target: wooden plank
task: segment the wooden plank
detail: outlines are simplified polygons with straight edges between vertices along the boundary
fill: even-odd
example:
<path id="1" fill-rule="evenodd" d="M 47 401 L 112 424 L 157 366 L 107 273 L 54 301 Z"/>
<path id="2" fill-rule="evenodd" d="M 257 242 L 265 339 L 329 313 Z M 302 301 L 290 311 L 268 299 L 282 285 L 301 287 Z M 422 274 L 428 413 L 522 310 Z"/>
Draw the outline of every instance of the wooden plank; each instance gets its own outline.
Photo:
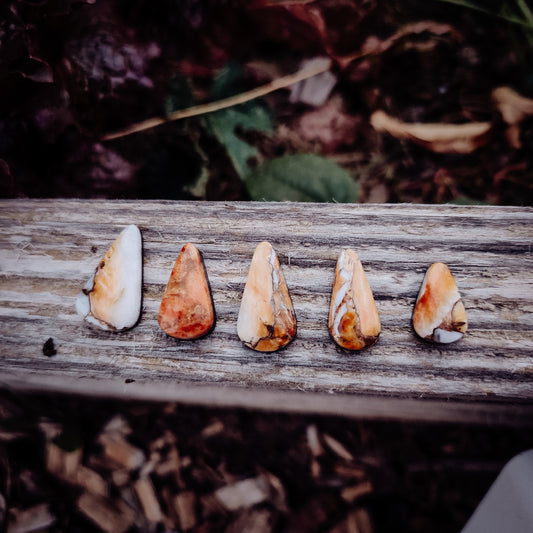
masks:
<path id="1" fill-rule="evenodd" d="M 259 203 L 200 203 L 157 201 L 8 200 L 0 202 L 0 383 L 9 387 L 253 407 L 384 418 L 533 424 L 533 257 L 531 247 L 533 232 L 533 209 L 516 207 Z M 143 236 L 144 258 L 143 310 L 140 322 L 129 332 L 111 333 L 89 327 L 76 315 L 74 302 L 78 292 L 120 230 L 130 222 L 139 225 Z M 268 239 L 277 250 L 292 297 L 298 321 L 298 336 L 285 350 L 272 354 L 260 354 L 243 347 L 236 334 L 236 320 L 247 271 L 256 243 Z M 376 345 L 360 353 L 344 352 L 331 341 L 327 329 L 328 304 L 337 256 L 346 245 L 356 249 L 365 267 L 382 320 L 382 334 Z M 189 342 L 169 338 L 157 326 L 157 311 L 170 271 L 183 243 L 194 242 L 202 253 L 210 281 L 217 315 L 216 328 L 207 338 Z M 415 337 L 410 325 L 412 309 L 426 268 L 434 261 L 445 261 L 454 273 L 468 313 L 470 328 L 464 339 L 454 345 L 435 347 Z M 49 337 L 53 337 L 58 355 L 44 357 L 41 347 Z"/>

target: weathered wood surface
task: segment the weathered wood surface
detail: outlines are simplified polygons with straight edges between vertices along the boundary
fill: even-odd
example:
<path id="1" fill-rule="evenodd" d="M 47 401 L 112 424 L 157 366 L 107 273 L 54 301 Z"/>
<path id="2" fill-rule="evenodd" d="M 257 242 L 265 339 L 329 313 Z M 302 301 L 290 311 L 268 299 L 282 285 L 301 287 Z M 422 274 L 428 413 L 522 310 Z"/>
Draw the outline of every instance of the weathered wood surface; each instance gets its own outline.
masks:
<path id="1" fill-rule="evenodd" d="M 385 418 L 533 424 L 533 209 L 525 208 L 472 206 L 366 205 L 267 203 L 203 203 L 134 201 L 10 200 L 0 202 L 0 385 L 17 388 L 187 401 L 215 405 L 234 405 Z M 139 323 L 130 331 L 114 334 L 89 327 L 75 312 L 75 297 L 123 226 L 135 222 L 143 234 L 144 258 L 143 312 Z M 259 354 L 243 346 L 236 335 L 236 320 L 247 271 L 256 243 L 268 239 L 277 251 L 291 293 L 298 322 L 297 338 L 284 350 L 273 354 Z M 157 325 L 157 312 L 172 266 L 183 243 L 194 242 L 202 252 L 211 285 L 217 318 L 215 330 L 207 337 L 196 341 L 179 341 L 165 335 Z M 376 345 L 360 353 L 344 352 L 331 341 L 327 329 L 328 306 L 337 256 L 346 245 L 357 250 L 375 296 L 382 323 L 382 334 Z M 455 276 L 467 310 L 470 328 L 464 339 L 453 345 L 435 347 L 415 337 L 410 324 L 412 309 L 426 268 L 434 261 L 446 261 Z M 51 336 L 58 354 L 50 358 L 43 356 L 42 345 Z"/>

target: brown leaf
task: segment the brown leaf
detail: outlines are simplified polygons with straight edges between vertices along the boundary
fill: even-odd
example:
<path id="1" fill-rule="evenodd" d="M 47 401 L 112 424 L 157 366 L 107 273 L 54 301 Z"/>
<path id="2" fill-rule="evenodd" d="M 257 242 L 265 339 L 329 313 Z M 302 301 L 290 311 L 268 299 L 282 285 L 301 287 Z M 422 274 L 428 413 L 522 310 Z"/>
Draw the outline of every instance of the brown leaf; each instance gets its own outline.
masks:
<path id="1" fill-rule="evenodd" d="M 533 115 L 533 99 L 526 98 L 509 87 L 498 87 L 492 91 L 492 98 L 504 121 L 511 126 L 519 123 L 529 116 Z"/>
<path id="2" fill-rule="evenodd" d="M 383 110 L 378 110 L 371 115 L 370 120 L 371 125 L 379 132 L 385 131 L 399 139 L 408 139 L 436 153 L 470 153 L 487 142 L 491 126 L 491 122 L 473 122 L 461 124 L 421 123 L 405 123 L 388 115 Z"/>
<path id="3" fill-rule="evenodd" d="M 426 32 L 439 36 L 449 34 L 459 40 L 460 37 L 457 31 L 451 26 L 447 24 L 437 23 L 433 21 L 421 21 L 414 23 L 405 25 L 388 38 L 384 40 L 380 40 L 374 36 L 370 36 L 364 43 L 362 47 L 363 54 L 375 54 L 384 52 L 395 44 L 399 40 L 407 36 L 418 35 Z"/>
<path id="4" fill-rule="evenodd" d="M 400 40 L 408 36 L 418 35 L 424 33 L 428 33 L 439 36 L 447 34 L 459 41 L 461 36 L 453 27 L 447 24 L 439 23 L 432 21 L 420 21 L 415 23 L 405 25 L 388 38 L 383 40 L 373 35 L 369 36 L 362 45 L 360 52 L 353 55 L 336 58 L 341 66 L 344 67 L 354 60 L 365 56 L 381 54 L 389 49 Z"/>
<path id="5" fill-rule="evenodd" d="M 506 138 L 509 145 L 516 149 L 520 149 L 522 145 L 520 138 L 520 128 L 519 124 L 527 117 L 533 115 L 533 99 L 526 98 L 509 87 L 500 87 L 492 90 L 492 98 L 495 105 L 504 120 L 509 126 L 506 131 Z"/>
<path id="6" fill-rule="evenodd" d="M 327 153 L 333 153 L 340 147 L 350 145 L 356 141 L 358 128 L 360 120 L 358 117 L 349 114 L 345 112 L 343 101 L 340 96 L 336 95 L 319 108 L 305 113 L 299 119 L 295 128 L 301 138 L 311 142 L 320 142 Z"/>

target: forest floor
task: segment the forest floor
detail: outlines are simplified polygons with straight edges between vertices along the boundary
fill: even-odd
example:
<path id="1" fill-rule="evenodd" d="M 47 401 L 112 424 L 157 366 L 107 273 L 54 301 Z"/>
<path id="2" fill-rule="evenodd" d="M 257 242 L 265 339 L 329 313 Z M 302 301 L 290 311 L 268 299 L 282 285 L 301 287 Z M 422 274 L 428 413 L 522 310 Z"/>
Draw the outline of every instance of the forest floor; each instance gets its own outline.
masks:
<path id="1" fill-rule="evenodd" d="M 0 175 L 0 196 L 238 200 L 275 200 L 444 203 L 485 203 L 501 205 L 533 205 L 533 18 L 524 1 L 468 2 L 472 9 L 448 1 L 404 2 L 399 7 L 377 0 L 330 0 L 323 2 L 260 1 L 229 4 L 223 0 L 184 1 L 177 10 L 171 0 L 154 3 L 146 0 L 55 0 L 38 1 L 6 1 L 0 9 Z"/>

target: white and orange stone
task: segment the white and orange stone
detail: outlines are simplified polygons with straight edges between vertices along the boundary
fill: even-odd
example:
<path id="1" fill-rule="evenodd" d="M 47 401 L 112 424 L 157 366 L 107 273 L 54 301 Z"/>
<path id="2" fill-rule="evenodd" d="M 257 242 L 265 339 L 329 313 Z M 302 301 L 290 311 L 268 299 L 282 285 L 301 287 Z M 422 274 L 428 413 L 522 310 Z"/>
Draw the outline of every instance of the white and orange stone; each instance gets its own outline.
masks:
<path id="1" fill-rule="evenodd" d="M 127 226 L 110 247 L 79 295 L 76 301 L 77 312 L 88 322 L 105 330 L 120 331 L 133 327 L 139 318 L 141 308 L 142 290 L 142 239 L 139 229 L 134 225 Z"/>
<path id="2" fill-rule="evenodd" d="M 340 347 L 351 350 L 358 350 L 375 344 L 379 336 L 381 329 L 379 316 L 373 295 L 360 260 L 354 251 L 347 248 L 342 251 L 337 262 L 331 299 L 328 326 L 330 334 L 334 340 Z"/>
<path id="3" fill-rule="evenodd" d="M 261 352 L 270 352 L 275 351 L 287 345 L 294 337 L 296 333 L 296 319 L 288 289 L 275 252 L 271 244 L 265 241 L 260 243 L 256 248 L 252 259 L 241 303 L 237 324 L 238 336 L 246 346 Z"/>
<path id="4" fill-rule="evenodd" d="M 205 335 L 211 331 L 214 325 L 215 317 L 213 304 L 208 281 L 202 259 L 198 250 L 193 244 L 187 243 L 181 250 L 171 273 L 159 310 L 158 321 L 161 329 L 170 336 L 181 339 L 196 339 Z"/>
<path id="5" fill-rule="evenodd" d="M 462 338 L 467 329 L 467 321 L 466 312 L 458 289 L 455 280 L 448 267 L 442 263 L 434 263 L 429 268 L 424 278 L 415 306 L 412 318 L 413 329 L 422 338 L 437 343 L 452 343 Z"/>

